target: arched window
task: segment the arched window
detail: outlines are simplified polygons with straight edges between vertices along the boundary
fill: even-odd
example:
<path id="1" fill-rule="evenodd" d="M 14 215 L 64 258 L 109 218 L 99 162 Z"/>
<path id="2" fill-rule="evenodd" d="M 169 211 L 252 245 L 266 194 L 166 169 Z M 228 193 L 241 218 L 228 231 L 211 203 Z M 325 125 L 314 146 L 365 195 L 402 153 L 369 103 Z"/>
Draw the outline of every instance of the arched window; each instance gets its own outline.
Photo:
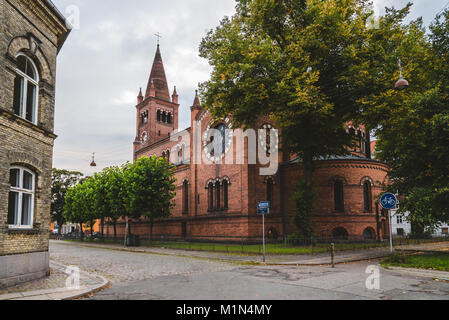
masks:
<path id="1" fill-rule="evenodd" d="M 363 233 L 363 236 L 364 240 L 374 240 L 375 238 L 375 233 L 373 229 L 371 228 L 366 228 Z"/>
<path id="2" fill-rule="evenodd" d="M 209 201 L 209 210 L 213 210 L 214 208 L 214 185 L 211 181 L 208 185 Z"/>
<path id="3" fill-rule="evenodd" d="M 344 210 L 344 197 L 343 182 L 340 180 L 336 180 L 334 183 L 334 203 L 335 211 L 338 212 L 343 212 Z"/>
<path id="4" fill-rule="evenodd" d="M 161 112 L 160 110 L 157 110 L 157 121 L 160 122 L 161 122 L 162 119 Z"/>
<path id="5" fill-rule="evenodd" d="M 339 227 L 333 230 L 333 239 L 336 240 L 348 240 L 348 233 L 346 229 L 341 227 Z"/>
<path id="6" fill-rule="evenodd" d="M 168 113 L 167 118 L 167 123 L 170 124 L 172 123 L 172 114 L 170 113 Z"/>
<path id="7" fill-rule="evenodd" d="M 226 147 L 230 140 L 229 133 L 227 132 L 228 128 L 225 124 L 219 124 L 214 128 L 220 132 L 220 135 L 215 138 L 219 138 L 215 141 L 214 146 L 213 155 L 221 156 L 225 154 L 226 150 Z M 214 142 L 214 137 L 211 137 L 211 142 Z"/>
<path id="8" fill-rule="evenodd" d="M 372 189 L 371 184 L 369 181 L 365 181 L 363 186 L 364 196 L 364 211 L 367 213 L 371 213 L 372 211 Z"/>
<path id="9" fill-rule="evenodd" d="M 168 150 L 167 149 L 166 154 L 167 162 L 170 162 L 170 151 Z"/>
<path id="10" fill-rule="evenodd" d="M 33 61 L 24 55 L 19 53 L 17 60 L 16 76 L 14 82 L 14 100 L 13 105 L 15 114 L 37 125 L 38 98 L 39 86 L 38 88 L 39 78 L 37 69 Z"/>
<path id="11" fill-rule="evenodd" d="M 229 182 L 226 180 L 224 180 L 223 183 L 223 207 L 224 209 L 228 209 L 228 200 Z"/>
<path id="12" fill-rule="evenodd" d="M 187 214 L 189 211 L 189 184 L 187 180 L 185 180 L 183 184 L 183 214 Z"/>
<path id="13" fill-rule="evenodd" d="M 221 186 L 219 181 L 218 180 L 215 184 L 215 194 L 216 198 L 215 203 L 215 209 L 219 210 L 221 207 Z"/>
<path id="14" fill-rule="evenodd" d="M 162 114 L 162 122 L 165 123 L 167 122 L 167 113 L 164 111 Z"/>
<path id="15" fill-rule="evenodd" d="M 35 174 L 25 168 L 15 167 L 10 170 L 10 187 L 8 207 L 8 224 L 10 228 L 32 228 L 33 224 L 34 214 L 35 178 Z"/>

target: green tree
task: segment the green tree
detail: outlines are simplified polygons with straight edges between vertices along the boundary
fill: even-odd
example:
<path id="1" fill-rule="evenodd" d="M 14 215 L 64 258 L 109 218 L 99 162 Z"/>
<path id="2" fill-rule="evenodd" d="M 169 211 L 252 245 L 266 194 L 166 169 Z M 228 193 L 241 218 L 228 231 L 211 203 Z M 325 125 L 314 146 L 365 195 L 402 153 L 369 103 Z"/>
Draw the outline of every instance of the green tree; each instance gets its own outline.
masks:
<path id="1" fill-rule="evenodd" d="M 71 221 L 72 223 L 76 223 L 80 225 L 81 239 L 83 242 L 84 236 L 83 224 L 87 223 L 90 219 L 88 210 L 86 210 L 87 204 L 84 188 L 82 183 L 79 183 L 68 190 L 66 195 L 64 209 L 64 217 L 67 221 Z"/>
<path id="2" fill-rule="evenodd" d="M 388 114 L 389 121 L 383 120 L 377 131 L 379 141 L 377 146 L 379 159 L 386 161 L 391 167 L 390 175 L 392 184 L 389 188 L 393 191 L 398 191 L 407 197 L 401 204 L 401 212 L 410 211 L 409 219 L 413 226 L 414 233 L 418 236 L 423 235 L 423 231 L 427 226 L 431 229 L 440 222 L 449 222 L 449 82 L 449 74 L 447 66 L 449 61 L 449 10 L 439 15 L 430 28 L 430 34 L 428 40 L 427 62 L 422 63 L 419 73 L 409 76 L 412 86 L 403 96 L 399 103 L 395 104 Z"/>
<path id="3" fill-rule="evenodd" d="M 64 217 L 64 212 L 65 198 L 68 190 L 80 181 L 83 176 L 82 172 L 63 170 L 57 169 L 53 169 L 52 172 L 51 197 L 51 213 L 52 221 L 56 221 L 59 227 L 58 232 L 61 235 L 62 227 L 66 221 Z"/>
<path id="4" fill-rule="evenodd" d="M 150 158 L 144 157 L 131 164 L 125 165 L 123 169 L 124 178 L 123 179 L 126 191 L 124 208 L 128 217 L 137 219 L 143 216 L 149 220 L 150 228 L 150 242 L 152 239 L 152 233 L 154 222 L 158 219 L 170 216 L 171 210 L 174 205 L 173 200 L 176 194 L 176 179 L 174 176 L 174 169 L 170 163 L 165 159 L 153 157 Z"/>
<path id="5" fill-rule="evenodd" d="M 126 211 L 125 206 L 125 200 L 126 190 L 124 182 L 124 178 L 123 169 L 119 167 L 111 167 L 104 170 L 105 187 L 107 203 L 107 207 L 109 208 L 109 212 L 107 216 L 109 224 L 113 226 L 114 234 L 114 241 L 117 242 L 117 222 L 120 218 L 124 216 Z"/>
<path id="6" fill-rule="evenodd" d="M 346 122 L 368 120 L 368 129 L 377 127 L 392 99 L 396 105 L 404 98 L 392 88 L 399 76 L 398 59 L 403 58 L 409 75 L 421 72 L 427 65 L 420 64 L 426 44 L 421 19 L 414 21 L 406 26 L 403 22 L 410 10 L 411 4 L 400 10 L 388 9 L 386 15 L 380 19 L 379 28 L 370 28 L 366 21 L 374 14 L 369 1 L 361 0 L 237 0 L 236 14 L 231 18 L 224 18 L 219 26 L 204 38 L 200 47 L 200 55 L 208 60 L 212 68 L 211 79 L 201 85 L 202 97 L 205 105 L 215 118 L 224 118 L 231 114 L 234 126 L 252 127 L 261 116 L 268 116 L 281 131 L 283 152 L 298 154 L 302 162 L 305 182 L 313 184 L 314 161 L 321 157 L 346 154 L 353 141 L 346 131 Z"/>

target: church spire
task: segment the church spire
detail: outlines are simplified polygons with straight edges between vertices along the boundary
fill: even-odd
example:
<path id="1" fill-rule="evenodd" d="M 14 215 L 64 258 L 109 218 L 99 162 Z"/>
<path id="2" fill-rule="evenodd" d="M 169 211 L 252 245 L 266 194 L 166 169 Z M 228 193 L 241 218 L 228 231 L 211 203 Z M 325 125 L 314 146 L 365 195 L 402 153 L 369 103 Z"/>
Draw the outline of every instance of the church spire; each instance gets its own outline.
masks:
<path id="1" fill-rule="evenodd" d="M 160 47 L 158 43 L 157 49 L 152 68 L 146 91 L 145 98 L 149 97 L 151 89 L 153 83 L 155 87 L 155 97 L 163 100 L 170 101 L 170 95 L 167 82 L 166 76 L 162 59 L 160 51 Z"/>
<path id="2" fill-rule="evenodd" d="M 196 92 L 194 101 L 193 106 L 196 107 L 201 107 L 201 103 L 199 98 L 198 89 L 197 91 L 196 89 L 195 94 Z"/>

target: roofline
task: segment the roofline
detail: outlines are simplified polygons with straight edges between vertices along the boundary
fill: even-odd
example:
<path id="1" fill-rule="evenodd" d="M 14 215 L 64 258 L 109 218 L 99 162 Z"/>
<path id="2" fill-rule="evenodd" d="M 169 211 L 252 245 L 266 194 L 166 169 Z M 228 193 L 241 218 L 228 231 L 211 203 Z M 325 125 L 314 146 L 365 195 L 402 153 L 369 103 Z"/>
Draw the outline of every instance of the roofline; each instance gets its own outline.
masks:
<path id="1" fill-rule="evenodd" d="M 53 13 L 66 28 L 67 30 L 59 40 L 58 43 L 58 53 L 67 39 L 72 30 L 72 27 L 66 18 L 51 0 L 43 0 L 43 2 L 47 7 Z"/>

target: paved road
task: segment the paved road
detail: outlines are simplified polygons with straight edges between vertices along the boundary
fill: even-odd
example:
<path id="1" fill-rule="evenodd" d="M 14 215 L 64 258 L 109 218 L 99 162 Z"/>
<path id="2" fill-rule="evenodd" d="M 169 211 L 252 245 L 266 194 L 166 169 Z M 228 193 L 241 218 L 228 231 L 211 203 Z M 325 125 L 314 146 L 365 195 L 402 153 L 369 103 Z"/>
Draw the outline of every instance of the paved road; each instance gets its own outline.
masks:
<path id="1" fill-rule="evenodd" d="M 449 299 L 449 284 L 382 269 L 380 271 L 380 290 L 366 290 L 366 281 L 369 275 L 365 273 L 367 267 L 377 262 L 339 265 L 334 269 L 330 267 L 306 267 L 286 266 L 278 267 L 252 266 L 201 259 L 120 251 L 85 247 L 52 242 L 50 248 L 51 260 L 69 265 L 75 265 L 86 271 L 99 273 L 111 280 L 111 287 L 94 295 L 91 299 L 104 300 L 192 299 L 197 300 L 253 300 L 257 299 L 268 300 L 335 299 Z"/>

